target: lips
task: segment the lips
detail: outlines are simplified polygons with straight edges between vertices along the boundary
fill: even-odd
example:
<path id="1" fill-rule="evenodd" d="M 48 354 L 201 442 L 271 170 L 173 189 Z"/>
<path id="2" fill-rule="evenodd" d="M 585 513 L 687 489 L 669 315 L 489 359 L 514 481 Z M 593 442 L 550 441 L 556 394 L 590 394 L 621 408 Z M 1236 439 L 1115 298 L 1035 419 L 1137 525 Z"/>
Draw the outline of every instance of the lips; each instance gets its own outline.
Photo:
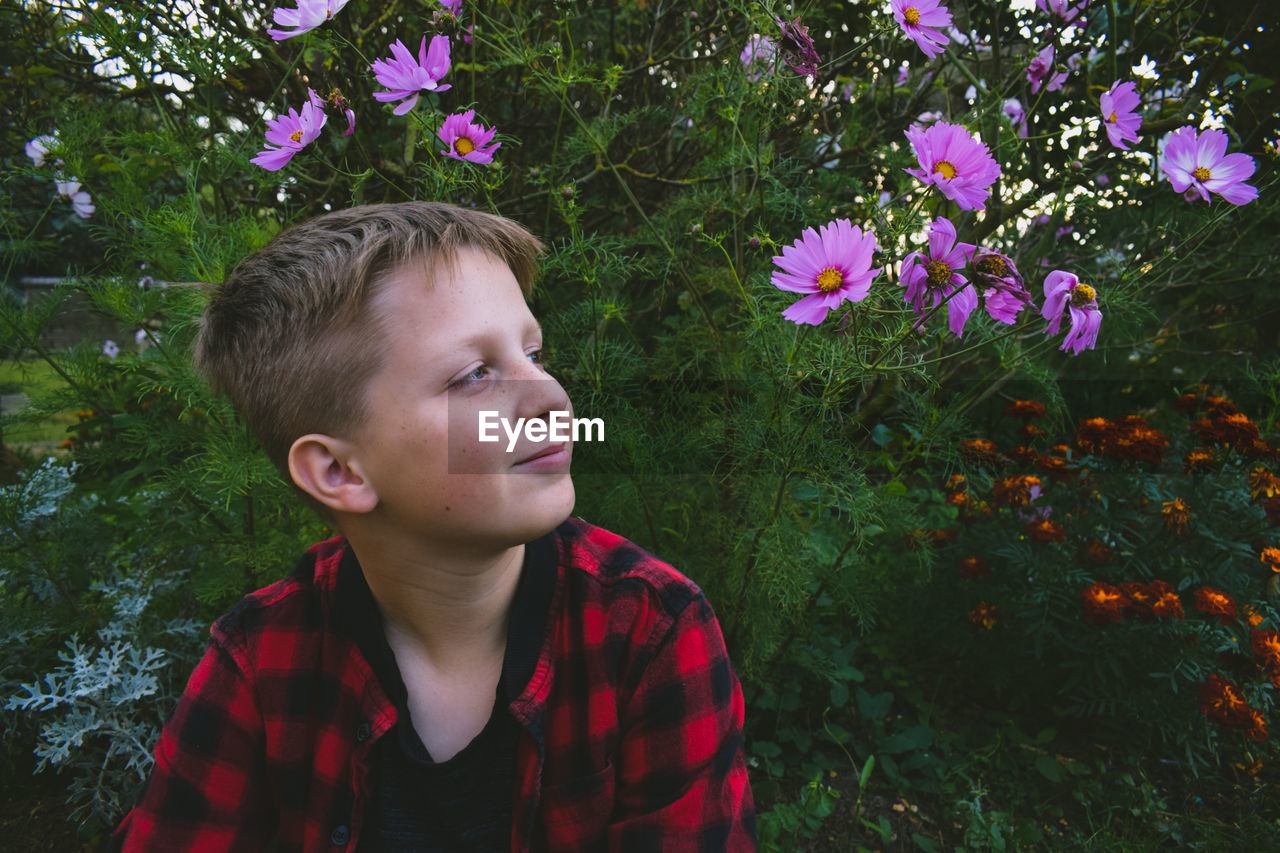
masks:
<path id="1" fill-rule="evenodd" d="M 541 460 L 546 460 L 546 464 L 553 464 L 559 462 L 562 456 L 568 457 L 570 451 L 568 443 L 561 442 L 549 444 L 515 464 L 519 466 L 526 465 Z"/>

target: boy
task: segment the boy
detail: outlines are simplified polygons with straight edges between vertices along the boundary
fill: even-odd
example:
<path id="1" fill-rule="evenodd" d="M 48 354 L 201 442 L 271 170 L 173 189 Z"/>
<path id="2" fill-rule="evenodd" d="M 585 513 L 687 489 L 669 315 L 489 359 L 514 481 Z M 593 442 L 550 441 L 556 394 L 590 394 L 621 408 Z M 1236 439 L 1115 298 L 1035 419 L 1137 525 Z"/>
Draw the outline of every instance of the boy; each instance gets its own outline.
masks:
<path id="1" fill-rule="evenodd" d="M 535 851 L 540 850 L 709 851 L 754 849 L 754 812 L 742 748 L 743 699 L 714 615 L 697 588 L 668 566 L 622 538 L 569 516 L 574 503 L 569 442 L 479 442 L 480 411 L 537 422 L 570 408 L 568 397 L 540 363 L 541 331 L 526 305 L 541 245 L 525 229 L 500 217 L 441 204 L 414 202 L 332 212 L 284 232 L 233 271 L 207 307 L 195 354 L 198 367 L 240 410 L 272 459 L 343 535 L 312 547 L 289 578 L 247 597 L 212 627 L 213 640 L 156 746 L 156 765 L 138 804 L 118 828 L 112 844 L 123 850 Z"/>

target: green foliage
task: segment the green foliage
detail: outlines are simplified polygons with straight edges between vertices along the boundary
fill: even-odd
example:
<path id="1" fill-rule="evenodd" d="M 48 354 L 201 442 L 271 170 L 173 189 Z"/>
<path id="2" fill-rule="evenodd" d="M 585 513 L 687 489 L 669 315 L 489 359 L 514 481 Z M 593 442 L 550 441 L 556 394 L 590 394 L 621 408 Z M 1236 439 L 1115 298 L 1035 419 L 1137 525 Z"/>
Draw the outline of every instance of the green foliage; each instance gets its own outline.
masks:
<path id="1" fill-rule="evenodd" d="M 929 62 L 877 1 L 784 8 L 760 3 L 467 3 L 460 24 L 417 4 L 354 1 L 309 34 L 277 43 L 266 36 L 267 6 L 170 8 L 120 3 L 43 6 L 0 0 L 6 31 L 0 221 L 6 294 L 38 276 L 65 281 L 44 299 L 0 298 L 0 353 L 44 366 L 52 381 L 13 380 L 29 400 L 5 425 L 29 424 L 66 442 L 17 448 L 16 462 L 60 454 L 4 495 L 0 611 L 10 622 L 5 681 L 30 745 L 73 742 L 65 717 L 17 685 L 67 684 L 50 638 L 79 636 L 71 655 L 91 666 L 112 654 L 115 589 L 147 598 L 131 639 L 145 677 L 148 648 L 170 652 L 153 692 L 124 701 L 103 681 L 93 714 L 122 703 L 131 725 L 163 719 L 194 641 L 163 634 L 173 618 L 206 623 L 245 592 L 281 576 L 306 544 L 329 534 L 277 476 L 235 414 L 192 373 L 189 349 L 209 286 L 289 223 L 350 204 L 429 197 L 494 210 L 530 226 L 549 247 L 535 298 L 555 374 L 582 413 L 606 421 L 607 442 L 574 449 L 580 515 L 634 539 L 696 579 L 716 608 L 748 696 L 748 742 L 765 849 L 822 847 L 843 809 L 842 846 L 885 847 L 894 833 L 921 849 L 1063 847 L 1095 830 L 1138 845 L 1149 820 L 1161 842 L 1224 838 L 1168 792 L 1202 784 L 1242 802 L 1255 798 L 1254 761 L 1267 779 L 1275 749 L 1205 720 L 1196 689 L 1214 671 L 1239 681 L 1249 702 L 1269 714 L 1275 689 L 1258 674 L 1245 622 L 1219 623 L 1194 610 L 1196 588 L 1221 589 L 1280 629 L 1256 554 L 1273 536 L 1275 517 L 1246 486 L 1255 465 L 1275 472 L 1275 457 L 1218 444 L 1211 472 L 1182 470 L 1198 436 L 1171 404 L 1179 390 L 1227 391 L 1272 442 L 1280 404 L 1275 91 L 1264 73 L 1275 33 L 1228 4 L 1093 2 L 1082 33 L 1022 4 L 983 0 L 949 3 L 963 39 Z M 958 339 L 940 307 L 922 323 L 901 296 L 900 264 L 942 215 L 968 240 L 1015 259 L 1038 305 L 1045 271 L 1067 269 L 1096 286 L 1105 317 L 1097 349 L 1067 356 L 1033 310 L 1009 326 L 975 310 Z M 838 217 L 876 232 L 880 273 L 865 301 L 836 308 L 821 326 L 799 328 L 779 315 L 795 297 L 770 286 L 774 258 L 803 232 Z M 1185 125 L 1221 124 L 1258 165 L 1259 199 L 1245 207 L 1183 200 L 1158 171 L 1159 138 Z M 962 211 L 903 171 L 917 164 L 902 132 L 930 110 L 981 135 L 1003 171 L 985 211 Z M 454 37 L 451 91 L 424 94 L 406 117 L 375 101 L 370 61 L 437 29 Z M 1081 618 L 1081 595 L 1092 583 L 1162 580 L 1176 587 L 1186 617 L 1096 625 Z M 110 739 L 64 759 L 82 775 L 76 795 L 105 821 L 126 802 L 142 765 Z M 778 19 L 802 14 L 823 63 L 812 81 L 785 67 L 752 81 L 737 58 L 751 33 L 780 37 Z M 277 173 L 252 165 L 269 117 L 300 107 L 311 88 L 329 102 L 326 130 Z M 1156 463 L 1127 460 L 1081 446 L 1074 431 L 1083 419 L 1141 414 L 1172 441 Z M 1142 138 L 1128 154 L 1109 146 L 1098 123 L 1098 94 L 1131 77 L 1144 97 Z M 491 165 L 444 158 L 436 132 L 445 115 L 470 107 L 503 144 Z M 1028 506 L 994 506 L 998 481 L 1028 472 L 1060 443 L 1069 480 L 1042 471 L 1044 493 Z M 1026 64 L 1047 43 L 1081 58 L 1062 91 L 1029 93 Z M 1043 402 L 1042 435 L 1023 434 L 999 413 L 1014 398 Z M 22 496 L 65 464 L 57 514 Z M 1036 542 L 1021 515 L 1051 507 L 1063 541 Z M 82 220 L 54 187 L 74 175 L 97 208 Z M 1188 533 L 1172 536 L 1158 508 L 1178 497 L 1193 507 Z M 28 139 L 57 131 L 56 159 L 37 167 L 21 153 Z M 873 805 L 908 793 L 936 804 L 932 818 Z M 986 465 L 961 443 L 990 438 L 1007 455 Z M 1080 557 L 1090 538 L 1110 547 L 1114 562 L 1098 567 Z M 989 576 L 960 577 L 961 557 L 983 556 Z M 1016 96 L 1029 115 L 1024 137 L 1004 109 Z M 954 504 L 953 475 L 964 474 L 975 506 Z M 339 97 L 355 112 L 356 132 L 346 137 Z M 79 343 L 62 346 L 62 323 L 81 331 Z"/>

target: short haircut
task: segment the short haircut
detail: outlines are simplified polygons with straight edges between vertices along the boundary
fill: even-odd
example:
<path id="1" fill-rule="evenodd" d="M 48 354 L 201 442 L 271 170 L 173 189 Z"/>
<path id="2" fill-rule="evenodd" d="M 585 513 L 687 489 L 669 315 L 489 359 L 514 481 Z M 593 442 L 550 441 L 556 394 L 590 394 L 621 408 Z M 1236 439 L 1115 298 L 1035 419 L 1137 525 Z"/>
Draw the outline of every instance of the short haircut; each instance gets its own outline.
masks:
<path id="1" fill-rule="evenodd" d="M 409 265 L 421 264 L 429 285 L 434 267 L 452 262 L 461 248 L 479 249 L 506 263 L 526 296 L 530 295 L 543 245 L 519 223 L 491 214 L 441 203 L 407 202 L 361 206 L 324 214 L 283 231 L 260 250 L 241 261 L 214 292 L 205 310 L 193 353 L 197 370 L 238 409 L 274 464 L 289 481 L 288 453 L 296 438 L 312 432 L 343 436 L 362 424 L 366 413 L 366 387 L 383 362 L 386 350 L 381 318 L 373 308 L 374 298 L 392 275 Z"/>

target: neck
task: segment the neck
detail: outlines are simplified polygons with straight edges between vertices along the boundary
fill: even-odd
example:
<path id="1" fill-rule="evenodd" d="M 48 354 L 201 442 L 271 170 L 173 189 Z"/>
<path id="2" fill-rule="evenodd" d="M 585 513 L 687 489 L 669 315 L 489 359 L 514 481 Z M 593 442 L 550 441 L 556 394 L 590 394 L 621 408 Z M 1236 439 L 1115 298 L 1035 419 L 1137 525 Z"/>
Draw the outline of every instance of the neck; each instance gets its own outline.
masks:
<path id="1" fill-rule="evenodd" d="M 445 548 L 428 547 L 407 552 L 392 551 L 375 537 L 363 537 L 357 534 L 347 536 L 359 559 L 372 595 L 382 614 L 387 639 L 394 649 L 408 648 L 441 670 L 467 667 L 503 654 L 506 642 L 508 618 L 524 558 L 524 545 L 480 553 L 462 553 Z"/>

